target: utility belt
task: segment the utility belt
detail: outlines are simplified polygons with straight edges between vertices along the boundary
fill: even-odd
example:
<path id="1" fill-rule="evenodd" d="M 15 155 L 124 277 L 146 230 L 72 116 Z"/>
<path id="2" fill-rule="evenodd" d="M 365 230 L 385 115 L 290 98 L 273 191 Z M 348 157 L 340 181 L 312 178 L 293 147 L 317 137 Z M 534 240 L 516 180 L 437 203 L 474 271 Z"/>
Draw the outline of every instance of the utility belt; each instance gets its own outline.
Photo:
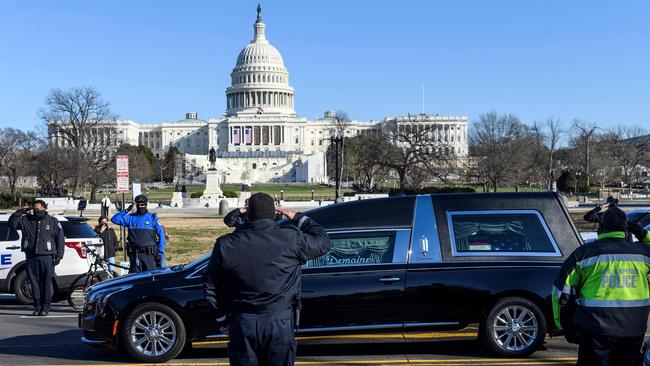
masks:
<path id="1" fill-rule="evenodd" d="M 153 245 L 152 246 L 140 247 L 134 247 L 129 245 L 128 247 L 127 245 L 127 253 L 129 256 L 137 254 L 156 255 L 157 255 L 157 246 Z"/>

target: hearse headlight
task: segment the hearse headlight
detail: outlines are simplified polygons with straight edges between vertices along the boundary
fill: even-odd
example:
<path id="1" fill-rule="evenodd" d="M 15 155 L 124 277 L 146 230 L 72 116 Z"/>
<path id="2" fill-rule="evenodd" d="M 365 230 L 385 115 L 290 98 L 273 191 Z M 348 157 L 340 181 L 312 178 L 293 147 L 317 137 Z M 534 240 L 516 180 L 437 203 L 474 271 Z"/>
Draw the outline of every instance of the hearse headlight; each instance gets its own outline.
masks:
<path id="1" fill-rule="evenodd" d="M 129 289 L 133 287 L 132 285 L 123 285 L 92 291 L 88 295 L 87 300 L 87 304 L 92 304 L 97 302 L 95 309 L 97 314 L 101 313 L 108 300 L 110 296 L 116 293 Z"/>

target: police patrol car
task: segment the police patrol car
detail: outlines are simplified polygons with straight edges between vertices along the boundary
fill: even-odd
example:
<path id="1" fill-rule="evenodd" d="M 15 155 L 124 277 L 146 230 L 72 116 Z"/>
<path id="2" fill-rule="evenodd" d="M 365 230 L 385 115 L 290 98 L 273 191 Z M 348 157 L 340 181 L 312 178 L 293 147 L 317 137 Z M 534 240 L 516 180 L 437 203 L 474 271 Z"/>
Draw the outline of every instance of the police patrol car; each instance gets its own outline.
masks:
<path id="1" fill-rule="evenodd" d="M 95 260 L 87 255 L 84 245 L 94 248 L 103 255 L 103 243 L 96 235 L 91 226 L 86 223 L 87 218 L 71 216 L 52 215 L 57 218 L 63 227 L 65 238 L 65 250 L 63 260 L 55 267 L 54 288 L 54 293 L 66 291 L 74 279 L 88 270 L 90 262 Z M 32 303 L 31 286 L 27 277 L 25 255 L 20 249 L 21 239 L 21 232 L 11 229 L 8 220 L 12 212 L 0 212 L 0 292 L 14 293 L 18 301 L 24 304 Z"/>

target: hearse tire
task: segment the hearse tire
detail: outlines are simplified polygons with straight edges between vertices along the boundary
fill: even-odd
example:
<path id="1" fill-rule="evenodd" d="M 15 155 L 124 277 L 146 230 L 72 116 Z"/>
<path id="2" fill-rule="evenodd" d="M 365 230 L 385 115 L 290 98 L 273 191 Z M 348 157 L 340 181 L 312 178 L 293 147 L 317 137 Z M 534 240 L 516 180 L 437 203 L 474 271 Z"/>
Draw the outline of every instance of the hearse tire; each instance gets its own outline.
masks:
<path id="1" fill-rule="evenodd" d="M 128 355 L 139 361 L 147 363 L 161 363 L 166 362 L 178 356 L 186 345 L 186 334 L 185 327 L 181 318 L 174 310 L 165 305 L 157 303 L 144 303 L 134 308 L 126 317 L 120 330 L 121 338 L 121 345 Z"/>
<path id="2" fill-rule="evenodd" d="M 508 297 L 498 300 L 490 310 L 481 326 L 481 339 L 490 352 L 500 357 L 525 357 L 537 351 L 543 344 L 547 329 L 546 320 L 540 308 L 530 300 L 519 297 Z"/>

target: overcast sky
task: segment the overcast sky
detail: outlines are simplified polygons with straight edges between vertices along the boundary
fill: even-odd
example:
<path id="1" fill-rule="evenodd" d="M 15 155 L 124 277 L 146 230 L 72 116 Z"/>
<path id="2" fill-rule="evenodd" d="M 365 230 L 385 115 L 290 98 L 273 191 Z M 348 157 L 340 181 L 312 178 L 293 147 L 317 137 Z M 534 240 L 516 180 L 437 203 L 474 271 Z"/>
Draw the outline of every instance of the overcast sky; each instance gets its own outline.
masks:
<path id="1" fill-rule="evenodd" d="M 515 113 L 525 122 L 553 116 L 568 122 L 574 118 L 589 119 L 605 127 L 621 124 L 650 125 L 650 1 L 352 1 L 346 0 L 304 1 L 266 1 L 262 3 L 267 38 L 282 54 L 296 93 L 296 109 L 299 115 L 313 120 L 329 109 L 345 110 L 352 119 L 367 120 L 423 111 L 433 114 L 467 115 L 471 120 L 490 110 Z M 220 117 L 225 109 L 225 91 L 239 51 L 251 40 L 257 1 L 48 1 L 4 0 L 0 2 L 0 127 L 34 128 L 39 122 L 37 113 L 50 89 L 77 86 L 96 86 L 120 117 L 147 124 L 182 119 L 187 111 L 197 111 L 200 118 Z"/>

